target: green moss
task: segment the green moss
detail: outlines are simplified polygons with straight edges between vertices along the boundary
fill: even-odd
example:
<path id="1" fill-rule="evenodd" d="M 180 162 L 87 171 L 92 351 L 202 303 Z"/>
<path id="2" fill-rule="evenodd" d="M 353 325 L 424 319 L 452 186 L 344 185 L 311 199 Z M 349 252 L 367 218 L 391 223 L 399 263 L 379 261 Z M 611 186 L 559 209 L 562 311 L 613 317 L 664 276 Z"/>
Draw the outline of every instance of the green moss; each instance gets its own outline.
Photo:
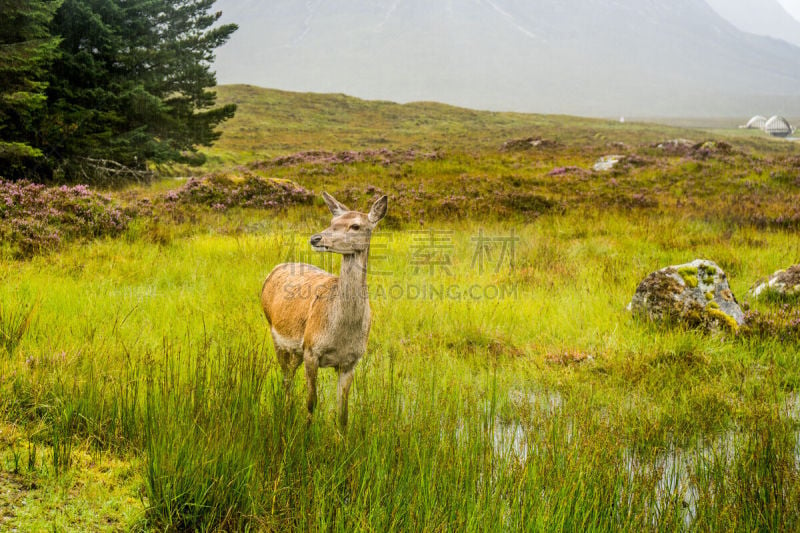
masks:
<path id="1" fill-rule="evenodd" d="M 713 308 L 709 308 L 711 306 L 709 305 L 706 310 L 707 315 L 712 319 L 717 320 L 718 322 L 732 331 L 738 331 L 739 326 L 735 319 L 731 316 L 724 312 L 718 309 Z"/>
<path id="2" fill-rule="evenodd" d="M 714 291 L 709 291 L 705 293 L 705 296 L 707 300 L 713 300 L 714 295 L 713 292 Z"/>
<path id="3" fill-rule="evenodd" d="M 698 286 L 698 279 L 697 275 L 698 271 L 696 267 L 684 267 L 679 269 L 678 268 L 678 273 L 682 278 L 687 286 L 694 288 Z"/>
<path id="4" fill-rule="evenodd" d="M 706 308 L 709 309 L 719 309 L 719 304 L 713 301 L 711 301 L 707 304 Z"/>

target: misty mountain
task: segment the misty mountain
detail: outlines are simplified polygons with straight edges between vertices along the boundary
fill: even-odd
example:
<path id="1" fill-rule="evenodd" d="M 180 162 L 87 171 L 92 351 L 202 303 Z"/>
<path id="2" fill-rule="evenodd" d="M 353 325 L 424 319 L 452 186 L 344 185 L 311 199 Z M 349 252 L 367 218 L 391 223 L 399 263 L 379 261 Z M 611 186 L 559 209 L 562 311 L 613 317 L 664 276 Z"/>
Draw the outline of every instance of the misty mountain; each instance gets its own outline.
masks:
<path id="1" fill-rule="evenodd" d="M 247 83 L 288 90 L 345 93 L 365 98 L 400 101 L 433 100 L 475 108 L 607 116 L 744 116 L 757 113 L 800 114 L 800 49 L 783 41 L 748 34 L 734 27 L 702 0 L 388 0 L 349 0 L 343 3 L 320 0 L 274 0 L 267 4 L 258 0 L 220 0 L 216 5 L 223 10 L 225 22 L 237 22 L 241 29 L 218 51 L 217 70 L 220 83 Z"/>
<path id="2" fill-rule="evenodd" d="M 777 0 L 706 0 L 709 5 L 724 18 L 738 28 L 746 32 L 781 39 L 800 47 L 800 21 L 795 20 Z"/>

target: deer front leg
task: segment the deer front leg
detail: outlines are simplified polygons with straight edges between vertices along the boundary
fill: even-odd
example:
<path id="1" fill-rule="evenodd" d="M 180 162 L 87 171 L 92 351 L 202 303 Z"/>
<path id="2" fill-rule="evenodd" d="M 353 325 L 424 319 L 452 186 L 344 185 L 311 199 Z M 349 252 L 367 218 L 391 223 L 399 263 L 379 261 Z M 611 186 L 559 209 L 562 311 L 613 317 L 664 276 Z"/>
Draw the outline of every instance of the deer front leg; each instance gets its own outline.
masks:
<path id="1" fill-rule="evenodd" d="M 304 355 L 304 363 L 307 388 L 307 407 L 309 415 L 313 414 L 317 398 L 316 389 L 316 381 L 318 366 L 318 361 L 311 353 L 309 349 Z"/>
<path id="2" fill-rule="evenodd" d="M 352 383 L 354 375 L 354 367 L 344 371 L 339 370 L 337 390 L 337 399 L 339 422 L 340 427 L 343 431 L 346 427 L 348 419 L 348 402 L 350 387 Z"/>

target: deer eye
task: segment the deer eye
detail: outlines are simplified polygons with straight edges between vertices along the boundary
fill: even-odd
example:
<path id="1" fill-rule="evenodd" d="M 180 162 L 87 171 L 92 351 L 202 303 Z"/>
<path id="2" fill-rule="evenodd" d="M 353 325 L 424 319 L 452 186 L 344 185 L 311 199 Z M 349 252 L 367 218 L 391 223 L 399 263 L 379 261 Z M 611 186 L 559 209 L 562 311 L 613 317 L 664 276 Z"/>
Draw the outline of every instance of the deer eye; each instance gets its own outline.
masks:
<path id="1" fill-rule="evenodd" d="M 350 226 L 350 229 L 354 231 L 358 231 L 360 230 L 360 226 L 356 224 Z"/>

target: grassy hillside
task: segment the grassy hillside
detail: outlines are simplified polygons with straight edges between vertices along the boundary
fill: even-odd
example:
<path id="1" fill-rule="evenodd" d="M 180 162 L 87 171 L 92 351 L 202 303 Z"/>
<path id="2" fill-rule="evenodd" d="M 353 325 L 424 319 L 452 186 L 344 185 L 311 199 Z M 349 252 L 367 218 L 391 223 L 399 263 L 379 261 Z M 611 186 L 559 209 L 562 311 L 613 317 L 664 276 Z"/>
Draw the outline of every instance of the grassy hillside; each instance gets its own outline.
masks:
<path id="1" fill-rule="evenodd" d="M 761 132 L 735 129 L 720 132 L 570 117 L 480 112 L 431 103 L 401 105 L 387 102 L 371 102 L 340 95 L 297 94 L 245 86 L 219 87 L 220 102 L 240 105 L 236 118 L 224 124 L 222 139 L 210 151 L 206 170 L 289 179 L 319 194 L 324 188 L 359 206 L 381 192 L 389 193 L 394 203 L 390 223 L 415 225 L 442 216 L 529 219 L 543 212 L 576 209 L 639 209 L 678 212 L 697 218 L 712 218 L 736 224 L 794 227 L 800 219 L 797 181 L 798 143 L 770 138 Z M 592 172 L 595 161 L 606 155 L 623 156 L 621 164 L 610 172 Z M 523 142 L 507 143 L 531 138 L 535 146 Z"/>
<path id="2" fill-rule="evenodd" d="M 431 102 L 400 104 L 382 101 L 367 101 L 339 94 L 294 93 L 243 85 L 218 86 L 218 104 L 237 103 L 239 111 L 234 118 L 222 125 L 223 136 L 211 153 L 224 161 L 246 162 L 254 158 L 265 158 L 303 150 L 324 148 L 328 150 L 360 150 L 385 146 L 400 147 L 415 147 L 429 150 L 444 147 L 462 151 L 496 149 L 506 140 L 520 137 L 539 136 L 581 148 L 601 148 L 609 142 L 639 144 L 657 143 L 669 138 L 697 138 L 703 134 L 694 129 L 630 122 L 624 124 L 614 121 L 565 116 L 490 112 L 470 110 Z M 753 144 L 746 140 L 741 142 L 772 152 L 775 145 L 764 141 L 762 133 L 746 131 L 747 137 L 753 137 Z M 740 137 L 740 130 L 732 130 L 731 134 Z"/>
<path id="3" fill-rule="evenodd" d="M 0 529 L 72 531 L 319 531 L 791 531 L 800 520 L 799 403 L 800 313 L 795 302 L 751 301 L 745 293 L 756 280 L 800 259 L 800 161 L 797 144 L 740 132 L 726 133 L 571 118 L 476 112 L 434 104 L 399 105 L 326 95 L 303 95 L 238 86 L 220 88 L 220 100 L 241 104 L 195 179 L 170 179 L 101 194 L 81 186 L 49 189 L 3 185 L 0 224 Z M 324 189 L 362 211 L 379 193 L 389 194 L 389 215 L 373 238 L 368 279 L 374 321 L 366 355 L 356 368 L 347 433 L 335 428 L 336 373 L 321 369 L 318 412 L 306 420 L 301 376 L 287 398 L 257 293 L 271 268 L 282 261 L 306 261 L 337 272 L 339 257 L 310 251 L 307 237 L 325 228 L 331 217 L 318 196 Z M 715 260 L 728 274 L 732 290 L 749 309 L 747 324 L 738 330 L 712 333 L 635 321 L 625 309 L 638 284 L 650 271 L 700 257 Z M 596 158 L 613 154 L 625 157 L 612 171 L 591 170 Z"/>

